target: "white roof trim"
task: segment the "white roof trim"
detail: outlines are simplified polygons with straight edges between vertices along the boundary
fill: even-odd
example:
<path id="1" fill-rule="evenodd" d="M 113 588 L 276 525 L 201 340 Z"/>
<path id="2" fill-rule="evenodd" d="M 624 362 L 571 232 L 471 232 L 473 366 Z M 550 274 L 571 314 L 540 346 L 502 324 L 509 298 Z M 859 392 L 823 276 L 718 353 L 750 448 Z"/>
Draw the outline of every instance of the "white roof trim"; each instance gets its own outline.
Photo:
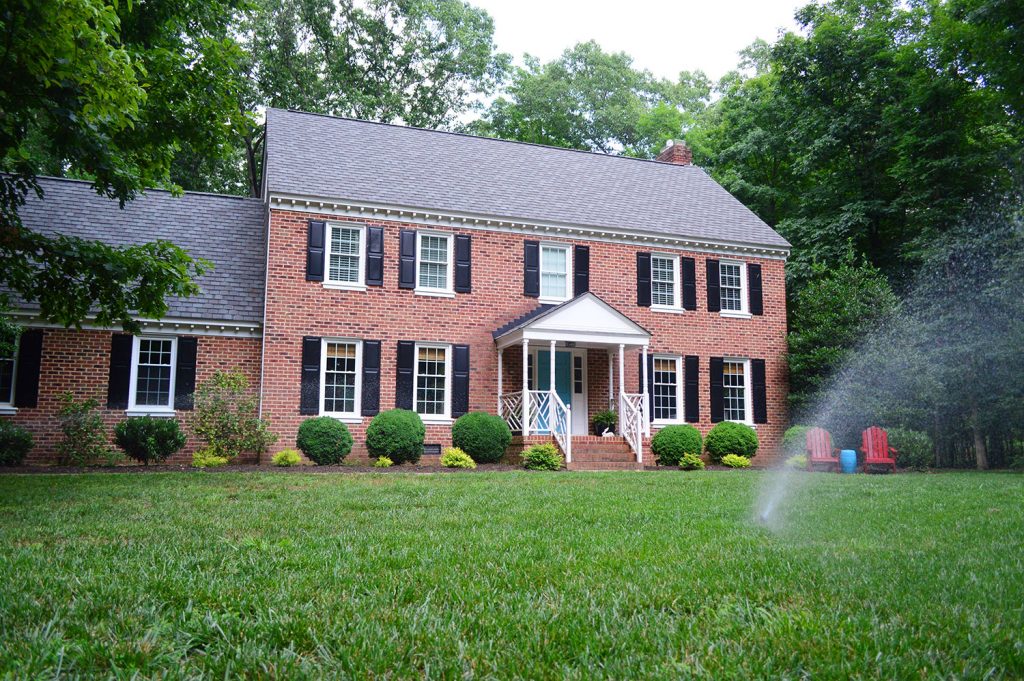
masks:
<path id="1" fill-rule="evenodd" d="M 137 320 L 141 325 L 143 334 L 170 333 L 188 335 L 241 337 L 242 338 L 262 338 L 262 326 L 256 323 L 216 320 L 177 318 L 149 319 L 141 318 Z M 36 328 L 65 329 L 63 325 L 42 320 L 38 312 L 29 310 L 11 310 L 8 314 L 17 318 L 15 323 Z M 121 327 L 99 325 L 86 320 L 80 327 L 84 330 L 93 330 L 123 332 Z"/>
<path id="2" fill-rule="evenodd" d="M 594 294 L 587 292 L 549 310 L 498 337 L 495 342 L 500 349 L 520 343 L 524 340 L 543 342 L 572 342 L 586 346 L 609 346 L 624 345 L 636 347 L 649 345 L 651 334 L 645 329 Z"/>

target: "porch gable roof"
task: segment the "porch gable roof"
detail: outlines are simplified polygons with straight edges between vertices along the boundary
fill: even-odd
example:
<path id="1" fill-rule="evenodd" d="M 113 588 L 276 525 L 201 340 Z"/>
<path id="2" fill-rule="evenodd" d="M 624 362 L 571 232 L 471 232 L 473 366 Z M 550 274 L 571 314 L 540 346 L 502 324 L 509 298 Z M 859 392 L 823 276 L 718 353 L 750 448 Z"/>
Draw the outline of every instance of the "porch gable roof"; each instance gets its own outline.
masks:
<path id="1" fill-rule="evenodd" d="M 574 342 L 584 345 L 616 345 L 647 346 L 652 334 L 592 292 L 587 292 L 557 305 L 541 305 L 517 319 L 499 328 L 492 334 L 498 347 L 504 348 L 526 339 L 531 340 Z"/>

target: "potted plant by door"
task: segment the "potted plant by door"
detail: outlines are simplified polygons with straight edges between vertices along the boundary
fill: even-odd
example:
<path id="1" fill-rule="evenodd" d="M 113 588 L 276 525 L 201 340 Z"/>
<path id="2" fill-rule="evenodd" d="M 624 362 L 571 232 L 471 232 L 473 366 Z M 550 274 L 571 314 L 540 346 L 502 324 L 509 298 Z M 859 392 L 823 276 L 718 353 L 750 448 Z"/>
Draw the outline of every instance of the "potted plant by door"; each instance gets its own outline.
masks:
<path id="1" fill-rule="evenodd" d="M 607 410 L 595 414 L 592 419 L 593 433 L 598 436 L 603 435 L 606 430 L 614 433 L 617 425 L 617 415 L 615 411 Z"/>

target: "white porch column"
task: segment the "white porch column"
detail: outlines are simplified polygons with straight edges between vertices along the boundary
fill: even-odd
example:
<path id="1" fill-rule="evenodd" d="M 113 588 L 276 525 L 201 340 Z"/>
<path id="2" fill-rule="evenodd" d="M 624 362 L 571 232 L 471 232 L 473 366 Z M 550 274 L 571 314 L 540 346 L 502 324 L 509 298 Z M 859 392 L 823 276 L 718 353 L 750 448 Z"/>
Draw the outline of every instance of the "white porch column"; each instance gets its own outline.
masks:
<path id="1" fill-rule="evenodd" d="M 548 403 L 549 407 L 548 424 L 549 434 L 553 435 L 555 431 L 555 419 L 556 415 L 555 400 L 556 389 L 555 368 L 555 353 L 556 341 L 551 339 L 549 353 L 549 396 Z"/>
<path id="2" fill-rule="evenodd" d="M 617 412 L 618 410 L 615 400 L 615 392 L 614 387 L 615 383 L 614 372 L 614 363 L 612 351 L 607 351 L 608 367 L 608 381 L 609 399 L 608 408 Z"/>
<path id="3" fill-rule="evenodd" d="M 530 422 L 529 405 L 530 400 L 528 376 L 529 341 L 525 337 L 522 342 L 522 434 L 525 439 L 529 434 L 529 426 Z"/>
<path id="4" fill-rule="evenodd" d="M 641 382 L 643 398 L 644 424 L 645 435 L 650 436 L 650 412 L 651 406 L 649 403 L 649 392 L 648 387 L 649 383 L 648 368 L 648 348 L 645 344 L 642 348 L 642 382 Z"/>
<path id="5" fill-rule="evenodd" d="M 624 353 L 625 345 L 620 343 L 619 348 L 619 384 L 618 388 L 620 393 L 624 392 Z"/>
<path id="6" fill-rule="evenodd" d="M 503 417 L 502 408 L 503 380 L 503 348 L 498 348 L 497 373 L 497 390 L 498 396 L 497 395 L 498 415 Z"/>

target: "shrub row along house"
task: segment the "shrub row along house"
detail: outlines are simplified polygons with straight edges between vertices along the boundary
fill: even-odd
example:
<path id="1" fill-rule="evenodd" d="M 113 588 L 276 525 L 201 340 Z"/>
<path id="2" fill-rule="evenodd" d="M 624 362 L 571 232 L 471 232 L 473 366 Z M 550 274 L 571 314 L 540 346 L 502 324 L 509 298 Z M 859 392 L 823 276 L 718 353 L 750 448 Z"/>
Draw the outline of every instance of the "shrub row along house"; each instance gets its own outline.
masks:
<path id="1" fill-rule="evenodd" d="M 37 442 L 31 462 L 53 460 L 58 396 L 65 390 L 101 400 L 109 424 L 135 414 L 176 415 L 185 423 L 195 386 L 218 369 L 241 368 L 258 394 L 261 414 L 279 436 L 275 450 L 293 446 L 298 425 L 311 415 L 328 415 L 348 423 L 358 457 L 370 417 L 393 406 L 416 411 L 426 426 L 427 457 L 451 442 L 451 421 L 469 410 L 501 414 L 516 434 L 512 447 L 553 439 L 571 461 L 582 463 L 594 447 L 622 447 L 624 464 L 650 463 L 650 434 L 666 424 L 692 423 L 705 433 L 715 422 L 733 420 L 753 425 L 766 452 L 777 449 L 786 420 L 784 268 L 788 243 L 692 163 L 685 144 L 670 144 L 655 162 L 280 110 L 268 111 L 263 199 L 151 191 L 121 209 L 80 181 L 43 180 L 44 200 L 30 200 L 22 214 L 29 227 L 125 244 L 167 238 L 215 265 L 200 281 L 202 296 L 172 302 L 164 320 L 145 320 L 139 337 L 97 327 L 69 330 L 41 324 L 29 306 L 17 312 L 25 329 L 16 357 L 0 359 L 0 413 L 33 431 Z M 620 439 L 590 438 L 592 416 L 608 409 L 618 412 Z"/>

